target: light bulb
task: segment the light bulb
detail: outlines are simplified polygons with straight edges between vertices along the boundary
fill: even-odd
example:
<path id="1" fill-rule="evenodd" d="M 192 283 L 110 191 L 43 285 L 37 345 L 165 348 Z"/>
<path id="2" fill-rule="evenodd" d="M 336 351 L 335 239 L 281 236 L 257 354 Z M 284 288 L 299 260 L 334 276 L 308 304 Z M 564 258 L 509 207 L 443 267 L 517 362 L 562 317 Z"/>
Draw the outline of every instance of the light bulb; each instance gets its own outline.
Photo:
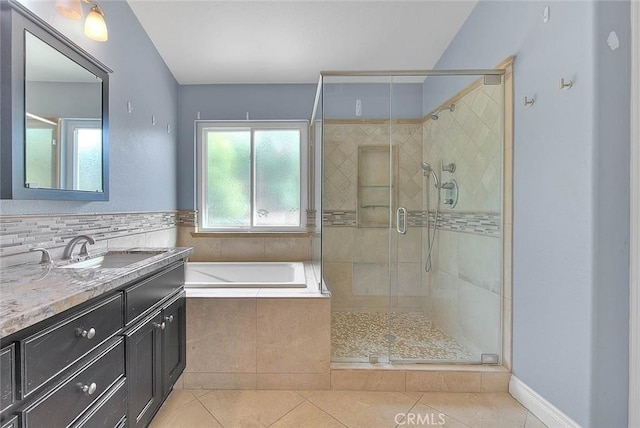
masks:
<path id="1" fill-rule="evenodd" d="M 97 5 L 93 5 L 85 21 L 84 32 L 86 36 L 94 40 L 102 42 L 108 40 L 108 33 L 106 24 L 104 20 L 104 15 L 101 9 Z"/>

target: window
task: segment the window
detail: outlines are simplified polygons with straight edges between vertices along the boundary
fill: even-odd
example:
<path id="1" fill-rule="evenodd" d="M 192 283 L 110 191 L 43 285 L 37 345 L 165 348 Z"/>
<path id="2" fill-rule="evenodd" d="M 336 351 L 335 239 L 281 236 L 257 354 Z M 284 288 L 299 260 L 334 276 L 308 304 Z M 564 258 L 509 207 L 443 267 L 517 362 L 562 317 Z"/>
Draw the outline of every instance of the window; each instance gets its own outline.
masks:
<path id="1" fill-rule="evenodd" d="M 306 216 L 306 179 L 305 168 L 307 156 L 307 121 L 286 122 L 197 122 L 198 178 L 198 204 L 200 229 L 204 231 L 300 231 L 305 229 L 304 220 Z"/>

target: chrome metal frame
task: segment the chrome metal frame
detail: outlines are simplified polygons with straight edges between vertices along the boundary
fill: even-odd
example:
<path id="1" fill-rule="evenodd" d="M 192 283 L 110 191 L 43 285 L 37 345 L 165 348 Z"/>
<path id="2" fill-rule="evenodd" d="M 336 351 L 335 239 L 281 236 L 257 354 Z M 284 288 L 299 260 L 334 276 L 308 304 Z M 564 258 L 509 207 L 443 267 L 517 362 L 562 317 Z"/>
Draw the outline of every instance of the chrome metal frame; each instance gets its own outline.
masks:
<path id="1" fill-rule="evenodd" d="M 378 76 L 383 77 L 406 76 L 439 76 L 458 75 L 462 76 L 485 75 L 505 75 L 505 69 L 444 69 L 442 70 L 385 70 L 377 71 L 373 70 L 351 71 L 320 71 L 320 77 L 335 76 L 355 77 L 358 76 Z"/>

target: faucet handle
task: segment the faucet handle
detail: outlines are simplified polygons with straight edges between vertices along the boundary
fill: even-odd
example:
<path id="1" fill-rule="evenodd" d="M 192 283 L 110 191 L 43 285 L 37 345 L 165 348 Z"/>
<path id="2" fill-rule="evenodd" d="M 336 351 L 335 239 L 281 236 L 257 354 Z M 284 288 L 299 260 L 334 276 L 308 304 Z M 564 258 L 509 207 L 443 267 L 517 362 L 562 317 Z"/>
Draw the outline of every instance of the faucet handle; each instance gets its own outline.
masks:
<path id="1" fill-rule="evenodd" d="M 88 248 L 88 244 L 94 244 L 91 242 L 87 241 L 82 244 L 79 254 L 80 257 L 88 257 L 89 255 Z"/>
<path id="2" fill-rule="evenodd" d="M 43 248 L 30 248 L 29 251 L 31 252 L 40 251 L 42 252 L 42 256 L 40 262 L 42 264 L 52 264 L 53 262 L 51 258 L 51 256 L 47 249 Z"/>

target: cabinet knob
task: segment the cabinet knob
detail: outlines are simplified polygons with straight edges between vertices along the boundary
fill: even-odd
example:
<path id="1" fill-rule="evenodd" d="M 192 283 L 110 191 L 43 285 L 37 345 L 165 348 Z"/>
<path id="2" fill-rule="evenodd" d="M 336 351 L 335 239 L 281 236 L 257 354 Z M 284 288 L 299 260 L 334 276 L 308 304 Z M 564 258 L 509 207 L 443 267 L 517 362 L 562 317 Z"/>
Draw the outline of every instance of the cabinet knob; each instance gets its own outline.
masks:
<path id="1" fill-rule="evenodd" d="M 86 385 L 86 384 L 81 387 L 82 392 L 86 393 L 86 394 L 90 395 L 94 394 L 97 388 L 97 387 L 96 383 L 91 383 L 90 385 Z"/>
<path id="2" fill-rule="evenodd" d="M 166 324 L 164 321 L 161 323 L 154 323 L 154 325 L 155 327 L 160 329 L 163 330 L 166 328 Z"/>
<path id="3" fill-rule="evenodd" d="M 174 316 L 172 315 L 168 315 L 170 316 L 166 316 L 165 319 L 167 322 L 172 323 L 174 319 Z"/>
<path id="4" fill-rule="evenodd" d="M 80 337 L 85 337 L 83 338 L 91 339 L 95 336 L 96 332 L 95 328 L 91 328 L 88 330 L 86 330 L 79 328 L 76 331 L 76 335 Z"/>

